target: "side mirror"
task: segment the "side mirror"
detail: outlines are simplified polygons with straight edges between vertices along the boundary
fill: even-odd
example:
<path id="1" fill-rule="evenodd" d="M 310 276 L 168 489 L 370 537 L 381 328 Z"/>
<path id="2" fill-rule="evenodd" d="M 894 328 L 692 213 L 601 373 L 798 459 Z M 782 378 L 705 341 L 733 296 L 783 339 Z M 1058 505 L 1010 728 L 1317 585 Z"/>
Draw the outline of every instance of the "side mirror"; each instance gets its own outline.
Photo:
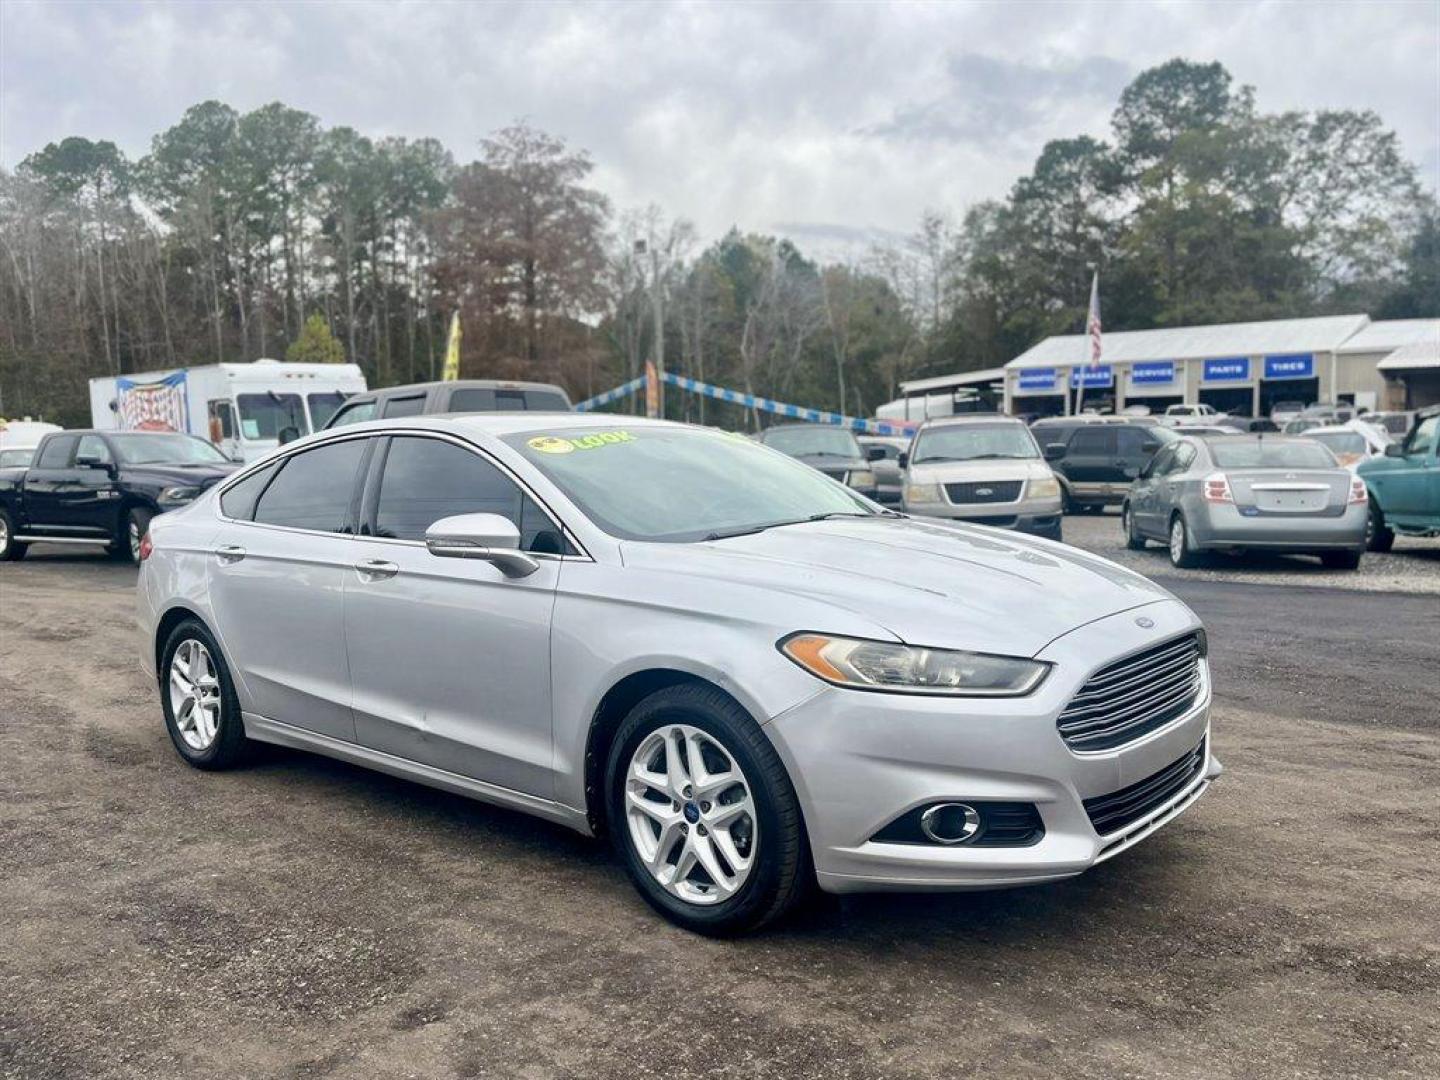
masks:
<path id="1" fill-rule="evenodd" d="M 1147 440 L 1141 444 L 1141 452 L 1148 455 L 1153 454 L 1160 448 L 1160 442 L 1156 440 Z"/>
<path id="2" fill-rule="evenodd" d="M 910 455 L 908 451 L 902 451 L 897 459 L 898 467 L 903 470 L 909 467 Z"/>
<path id="3" fill-rule="evenodd" d="M 1399 458 L 1403 458 L 1405 454 L 1403 445 L 1398 443 L 1390 443 L 1385 446 L 1384 453 L 1385 457 Z"/>
<path id="4" fill-rule="evenodd" d="M 426 547 L 436 557 L 476 559 L 491 562 L 508 577 L 520 578 L 535 572 L 540 566 L 535 559 L 519 550 L 520 534 L 514 523 L 501 515 L 485 513 L 471 513 L 442 518 L 431 524 L 426 532 Z"/>
<path id="5" fill-rule="evenodd" d="M 866 456 L 868 461 L 873 462 L 880 461 L 885 458 L 885 451 L 883 447 L 877 446 L 872 446 L 867 448 Z"/>
<path id="6" fill-rule="evenodd" d="M 77 455 L 74 464 L 76 468 L 95 468 L 110 471 L 111 464 L 94 455 Z"/>
<path id="7" fill-rule="evenodd" d="M 300 438 L 301 434 L 298 427 L 292 425 L 281 429 L 278 434 L 278 441 L 280 445 L 285 445 Z"/>
<path id="8" fill-rule="evenodd" d="M 1050 461 L 1054 461 L 1059 460 L 1065 456 L 1066 452 L 1066 444 L 1060 443 L 1050 443 L 1045 445 L 1043 453 L 1045 460 Z"/>

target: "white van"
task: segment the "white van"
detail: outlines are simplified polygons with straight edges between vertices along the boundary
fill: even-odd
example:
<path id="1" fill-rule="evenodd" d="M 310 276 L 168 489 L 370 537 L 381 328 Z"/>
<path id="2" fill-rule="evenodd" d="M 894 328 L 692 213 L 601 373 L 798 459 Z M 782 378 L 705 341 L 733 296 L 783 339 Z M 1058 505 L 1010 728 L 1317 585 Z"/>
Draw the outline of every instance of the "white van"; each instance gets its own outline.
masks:
<path id="1" fill-rule="evenodd" d="M 356 364 L 293 363 L 262 359 L 247 363 L 226 363 L 89 380 L 93 427 L 104 430 L 174 430 L 207 438 L 233 460 L 254 461 L 278 445 L 283 435 L 294 438 L 322 428 L 348 396 L 367 390 L 366 380 Z"/>

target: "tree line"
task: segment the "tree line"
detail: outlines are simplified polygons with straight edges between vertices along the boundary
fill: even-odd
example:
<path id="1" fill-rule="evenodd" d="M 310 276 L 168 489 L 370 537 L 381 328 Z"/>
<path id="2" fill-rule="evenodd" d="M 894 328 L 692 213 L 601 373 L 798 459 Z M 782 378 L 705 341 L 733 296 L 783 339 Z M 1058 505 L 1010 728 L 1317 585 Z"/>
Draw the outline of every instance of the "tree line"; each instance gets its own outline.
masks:
<path id="1" fill-rule="evenodd" d="M 213 100 L 193 106 L 136 161 L 108 141 L 71 137 L 40 149 L 0 176 L 0 413 L 40 415 L 73 425 L 87 422 L 89 377 L 285 354 L 357 361 L 373 387 L 437 378 L 451 312 L 461 313 L 463 376 L 554 380 L 581 399 L 637 375 L 657 350 L 658 309 L 667 369 L 761 395 L 868 416 L 908 377 L 1001 365 L 1048 334 L 1080 331 L 1092 272 L 1100 270 L 1106 330 L 1361 311 L 1377 317 L 1440 316 L 1440 216 L 1395 137 L 1371 111 L 1263 112 L 1221 65 L 1174 60 L 1142 73 L 1121 93 L 1107 142 L 1084 136 L 1050 142 L 1007 196 L 951 214 L 927 210 L 911 236 L 840 262 L 810 259 L 791 239 L 733 230 L 704 246 L 692 225 L 655 207 L 618 212 L 592 184 L 590 155 L 522 122 L 491 134 L 465 165 L 433 138 L 372 138 L 276 102 L 244 114 Z M 731 425 L 757 422 L 738 408 L 671 393 L 669 415 Z"/>

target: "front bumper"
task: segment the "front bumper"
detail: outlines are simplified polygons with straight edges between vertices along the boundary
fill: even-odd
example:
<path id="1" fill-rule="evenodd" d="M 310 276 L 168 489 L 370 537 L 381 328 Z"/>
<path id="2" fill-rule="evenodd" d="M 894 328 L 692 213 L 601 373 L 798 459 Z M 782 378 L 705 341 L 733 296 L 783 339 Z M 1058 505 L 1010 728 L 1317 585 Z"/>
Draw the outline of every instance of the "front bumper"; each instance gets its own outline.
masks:
<path id="1" fill-rule="evenodd" d="M 928 698 L 830 688 L 771 721 L 766 728 L 793 780 L 802 805 L 819 882 L 827 892 L 984 889 L 1057 880 L 1073 876 L 1135 844 L 1192 804 L 1222 770 L 1208 749 L 1210 690 L 1208 667 L 1196 702 L 1184 715 L 1136 741 L 1110 751 L 1078 753 L 1068 749 L 1056 730 L 1056 717 L 1092 673 L 1115 658 L 1199 627 L 1193 615 L 1177 601 L 1160 601 L 1143 607 L 1153 628 L 1138 628 L 1133 610 L 1106 617 L 1053 641 L 1038 657 L 1056 664 L 1048 679 L 1029 697 L 1014 699 Z M 947 846 L 876 841 L 871 838 L 895 818 L 920 806 L 947 801 L 1034 803 L 1045 828 L 1042 838 L 1026 847 Z M 1100 835 L 1092 825 L 1083 801 L 1116 792 L 1159 772 L 1206 741 L 1204 766 L 1178 792 L 1111 834 Z"/>
<path id="2" fill-rule="evenodd" d="M 1207 504 L 1192 516 L 1187 515 L 1193 545 L 1198 549 L 1248 548 L 1286 551 L 1361 550 L 1365 545 L 1368 507 L 1365 503 L 1348 504 L 1343 513 L 1333 516 L 1269 513 L 1247 516 L 1231 504 Z"/>
<path id="3" fill-rule="evenodd" d="M 1010 529 L 1054 539 L 1060 539 L 1063 517 L 1060 499 L 1029 499 L 1013 503 L 981 503 L 955 504 L 947 502 L 935 503 L 906 503 L 904 510 L 913 515 Z"/>

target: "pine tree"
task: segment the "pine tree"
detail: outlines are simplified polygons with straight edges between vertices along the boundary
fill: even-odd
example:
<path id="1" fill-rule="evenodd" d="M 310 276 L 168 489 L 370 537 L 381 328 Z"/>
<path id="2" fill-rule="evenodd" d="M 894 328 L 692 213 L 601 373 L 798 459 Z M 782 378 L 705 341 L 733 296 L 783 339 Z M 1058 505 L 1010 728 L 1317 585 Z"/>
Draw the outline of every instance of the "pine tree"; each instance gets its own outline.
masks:
<path id="1" fill-rule="evenodd" d="M 326 319 L 318 312 L 307 317 L 297 339 L 287 348 L 286 361 L 300 362 L 342 363 L 345 359 L 344 351 L 341 343 L 333 334 Z"/>

